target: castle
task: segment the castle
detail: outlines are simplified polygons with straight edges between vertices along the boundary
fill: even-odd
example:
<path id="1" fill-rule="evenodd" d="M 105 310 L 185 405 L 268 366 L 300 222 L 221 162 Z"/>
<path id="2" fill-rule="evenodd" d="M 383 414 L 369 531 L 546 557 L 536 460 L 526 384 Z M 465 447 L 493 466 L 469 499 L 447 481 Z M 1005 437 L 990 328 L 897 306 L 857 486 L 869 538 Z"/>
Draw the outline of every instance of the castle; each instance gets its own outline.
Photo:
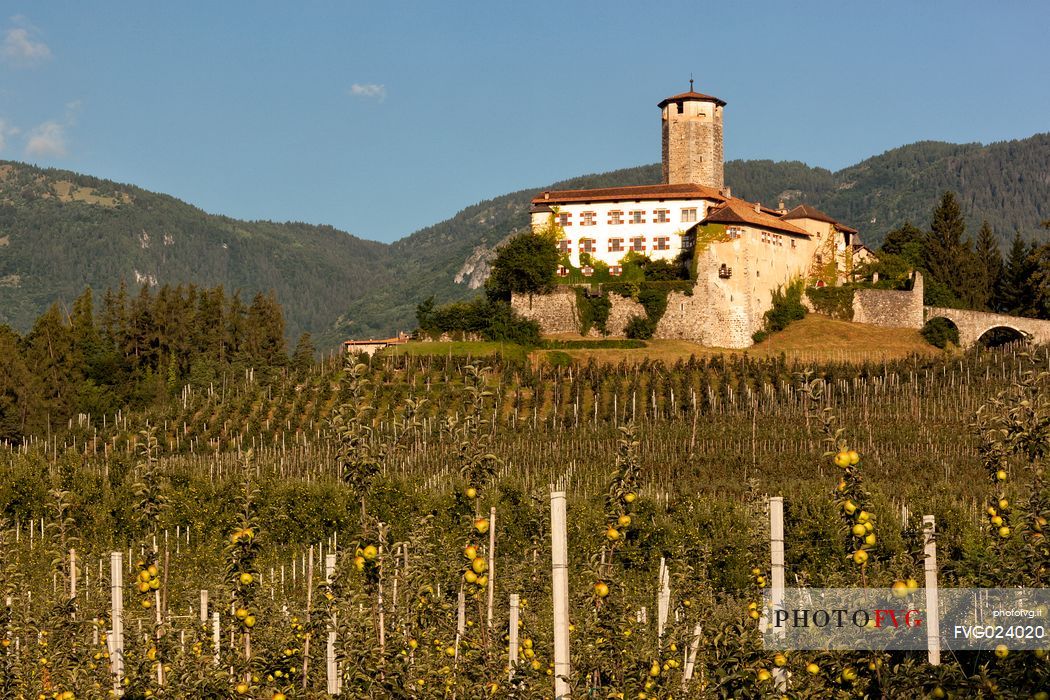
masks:
<path id="1" fill-rule="evenodd" d="M 669 292 L 666 309 L 655 325 L 654 337 L 687 339 L 714 347 L 743 348 L 752 345 L 752 335 L 763 327 L 763 316 L 771 306 L 773 292 L 799 278 L 814 286 L 834 285 L 848 279 L 857 263 L 871 253 L 860 242 L 856 230 L 811 207 L 771 208 L 734 197 L 724 181 L 723 139 L 725 100 L 694 91 L 691 79 L 689 91 L 666 98 L 658 104 L 661 111 L 663 183 L 651 185 L 581 190 L 545 191 L 532 200 L 531 221 L 534 232 L 555 230 L 562 256 L 557 274 L 566 284 L 551 295 L 516 295 L 511 302 L 518 313 L 538 321 L 546 334 L 579 331 L 579 313 L 572 283 L 600 292 L 600 283 L 627 279 L 631 261 L 643 255 L 652 260 L 690 261 L 692 289 Z M 631 317 L 646 314 L 643 306 L 624 296 L 610 293 L 611 307 L 606 331 L 614 335 L 622 334 Z"/>

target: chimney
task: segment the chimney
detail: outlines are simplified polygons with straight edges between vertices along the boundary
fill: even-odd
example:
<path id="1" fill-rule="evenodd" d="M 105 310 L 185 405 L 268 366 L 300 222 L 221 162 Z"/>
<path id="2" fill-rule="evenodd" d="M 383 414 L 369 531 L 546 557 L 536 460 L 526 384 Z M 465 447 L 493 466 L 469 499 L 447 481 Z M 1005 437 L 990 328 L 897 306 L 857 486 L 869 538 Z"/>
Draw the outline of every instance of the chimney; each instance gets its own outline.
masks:
<path id="1" fill-rule="evenodd" d="M 550 192 L 549 191 L 545 191 L 547 192 L 544 192 L 544 198 L 545 200 L 549 200 L 550 196 Z"/>
<path id="2" fill-rule="evenodd" d="M 731 187 L 727 185 L 724 188 L 724 196 L 728 198 L 732 197 Z"/>
<path id="3" fill-rule="evenodd" d="M 778 209 L 782 214 L 787 212 L 786 211 L 785 204 L 783 200 L 780 200 L 778 204 Z"/>
<path id="4" fill-rule="evenodd" d="M 754 205 L 754 211 L 757 213 L 761 213 L 761 207 L 760 203 L 756 202 Z"/>

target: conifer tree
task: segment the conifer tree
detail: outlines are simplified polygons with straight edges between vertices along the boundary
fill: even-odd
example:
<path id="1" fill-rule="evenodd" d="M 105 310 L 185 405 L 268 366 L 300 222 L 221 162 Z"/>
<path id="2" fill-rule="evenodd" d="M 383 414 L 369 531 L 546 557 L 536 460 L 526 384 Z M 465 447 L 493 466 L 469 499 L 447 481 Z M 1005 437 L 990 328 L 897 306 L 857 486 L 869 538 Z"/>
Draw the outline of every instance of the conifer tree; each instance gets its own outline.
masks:
<path id="1" fill-rule="evenodd" d="M 54 418 L 62 419 L 69 414 L 69 400 L 72 396 L 73 367 L 72 336 L 57 303 L 40 316 L 25 339 L 25 356 L 27 365 L 40 380 L 42 389 L 41 398 L 47 409 Z"/>
<path id="2" fill-rule="evenodd" d="M 245 332 L 246 343 L 245 354 L 250 361 L 258 366 L 274 367 L 283 365 L 286 361 L 284 336 L 285 326 L 282 312 L 274 294 L 265 295 L 260 292 L 255 295 L 247 313 Z"/>
<path id="3" fill-rule="evenodd" d="M 921 251 L 924 235 L 923 231 L 909 222 L 905 223 L 888 232 L 881 247 L 882 252 L 908 257 L 910 252 Z"/>
<path id="4" fill-rule="evenodd" d="M 960 272 L 967 269 L 971 261 L 967 259 L 970 252 L 966 243 L 964 243 L 965 225 L 959 205 L 954 193 L 948 191 L 943 194 L 940 202 L 934 211 L 930 230 L 924 240 L 924 261 L 926 269 L 932 278 L 946 287 L 960 300 L 966 297 L 966 282 Z"/>
<path id="5" fill-rule="evenodd" d="M 981 270 L 981 294 L 978 300 L 977 308 L 986 309 L 994 308 L 993 305 L 1000 286 L 1003 273 L 1003 260 L 998 241 L 987 220 L 985 220 L 979 231 L 975 249 L 975 256 Z"/>
<path id="6" fill-rule="evenodd" d="M 296 345 L 291 362 L 292 368 L 297 372 L 303 373 L 310 368 L 314 361 L 315 349 L 310 332 L 304 332 L 300 336 Z"/>
<path id="7" fill-rule="evenodd" d="M 27 431 L 27 420 L 34 410 L 37 399 L 37 380 L 27 366 L 20 348 L 18 335 L 8 326 L 0 325 L 0 439 L 12 441 L 20 439 Z"/>
<path id="8" fill-rule="evenodd" d="M 996 307 L 1006 313 L 1017 315 L 1025 315 L 1025 310 L 1029 307 L 1032 298 L 1031 287 L 1031 276 L 1034 271 L 1029 260 L 1030 250 L 1021 236 L 1020 232 L 1016 232 L 1006 261 L 996 305 Z"/>
<path id="9" fill-rule="evenodd" d="M 1031 257 L 1034 270 L 1031 280 L 1031 285 L 1033 296 L 1032 308 L 1035 316 L 1041 319 L 1050 319 L 1050 242 L 1039 247 Z"/>

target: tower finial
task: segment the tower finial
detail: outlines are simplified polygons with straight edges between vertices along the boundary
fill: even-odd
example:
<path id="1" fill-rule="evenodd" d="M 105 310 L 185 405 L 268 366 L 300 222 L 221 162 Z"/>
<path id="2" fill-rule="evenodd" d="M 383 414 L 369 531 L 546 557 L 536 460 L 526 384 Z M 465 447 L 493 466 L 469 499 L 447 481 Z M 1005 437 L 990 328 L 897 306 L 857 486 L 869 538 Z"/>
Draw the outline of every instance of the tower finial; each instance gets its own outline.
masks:
<path id="1" fill-rule="evenodd" d="M 692 72 L 691 71 L 689 80 L 690 84 L 690 92 L 694 92 L 694 81 Z"/>

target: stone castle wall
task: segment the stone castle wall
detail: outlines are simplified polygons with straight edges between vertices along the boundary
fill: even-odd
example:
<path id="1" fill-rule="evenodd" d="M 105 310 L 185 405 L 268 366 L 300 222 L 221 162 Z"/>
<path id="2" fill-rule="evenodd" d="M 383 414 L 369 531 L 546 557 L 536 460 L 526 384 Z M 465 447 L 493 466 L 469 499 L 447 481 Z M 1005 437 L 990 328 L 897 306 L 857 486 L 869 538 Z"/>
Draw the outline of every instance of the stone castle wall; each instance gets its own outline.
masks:
<path id="1" fill-rule="evenodd" d="M 853 322 L 885 327 L 908 328 L 920 329 L 924 326 L 923 309 L 923 283 L 921 274 L 916 271 L 912 291 L 901 291 L 874 289 L 859 289 L 854 292 L 853 311 Z"/>
<path id="2" fill-rule="evenodd" d="M 550 294 L 512 294 L 511 306 L 513 310 L 525 318 L 536 321 L 540 326 L 542 332 L 547 334 L 579 332 L 579 315 L 576 308 L 576 298 L 574 288 L 560 287 Z"/>
<path id="3" fill-rule="evenodd" d="M 608 298 L 612 301 L 608 320 L 606 324 L 606 329 L 610 335 L 619 336 L 625 335 L 626 327 L 630 320 L 636 316 L 646 317 L 645 308 L 639 303 L 618 294 L 609 293 Z M 592 328 L 589 335 L 594 336 L 600 336 L 600 332 Z"/>
<path id="4" fill-rule="evenodd" d="M 578 333 L 580 329 L 580 315 L 576 306 L 576 291 L 570 287 L 560 287 L 548 295 L 525 295 L 513 294 L 511 302 L 512 308 L 523 317 L 538 322 L 543 334 Z M 644 307 L 636 301 L 616 294 L 608 294 L 611 302 L 609 317 L 605 326 L 610 336 L 623 336 L 630 320 L 636 316 L 645 316 Z M 600 332 L 593 328 L 588 332 L 588 337 L 600 337 Z"/>

